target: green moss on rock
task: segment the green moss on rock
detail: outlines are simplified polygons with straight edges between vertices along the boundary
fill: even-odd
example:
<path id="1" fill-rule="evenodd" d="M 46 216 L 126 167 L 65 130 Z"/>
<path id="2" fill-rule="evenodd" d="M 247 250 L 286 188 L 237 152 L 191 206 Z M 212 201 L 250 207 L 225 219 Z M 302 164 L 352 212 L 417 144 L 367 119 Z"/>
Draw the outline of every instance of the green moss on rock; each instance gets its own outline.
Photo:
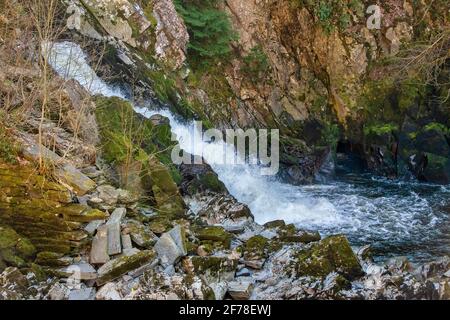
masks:
<path id="1" fill-rule="evenodd" d="M 352 279 L 363 274 L 362 269 L 356 256 L 351 248 L 349 243 L 345 236 L 341 235 L 328 237 L 317 243 L 311 244 L 306 248 L 299 251 L 296 256 L 296 270 L 297 276 L 304 276 L 325 277 L 332 272 L 336 272 L 349 279 Z"/>
<path id="2" fill-rule="evenodd" d="M 234 273 L 237 267 L 237 260 L 231 260 L 226 257 L 219 257 L 213 256 L 203 257 L 195 256 L 187 258 L 190 262 L 193 268 L 192 270 L 194 274 L 199 275 L 206 275 L 210 277 L 219 278 L 223 276 L 228 273 Z"/>
<path id="3" fill-rule="evenodd" d="M 148 251 L 142 251 L 131 256 L 123 256 L 116 259 L 110 261 L 101 267 L 98 271 L 99 277 L 96 282 L 98 286 L 100 286 L 119 277 L 128 272 L 136 269 L 150 262 L 156 258 L 155 252 L 147 250 Z"/>
<path id="4" fill-rule="evenodd" d="M 26 238 L 20 235 L 13 229 L 9 227 L 5 226 L 0 226 L 0 256 L 4 262 L 8 265 L 16 267 L 23 267 L 27 265 L 27 262 L 32 261 L 36 252 L 36 249 L 30 241 Z"/>
<path id="5" fill-rule="evenodd" d="M 223 227 L 215 226 L 211 226 L 209 227 L 204 227 L 197 231 L 196 235 L 199 240 L 203 240 L 216 242 L 220 242 L 225 248 L 229 248 L 231 244 L 231 241 L 233 237 L 233 235 L 226 231 Z"/>

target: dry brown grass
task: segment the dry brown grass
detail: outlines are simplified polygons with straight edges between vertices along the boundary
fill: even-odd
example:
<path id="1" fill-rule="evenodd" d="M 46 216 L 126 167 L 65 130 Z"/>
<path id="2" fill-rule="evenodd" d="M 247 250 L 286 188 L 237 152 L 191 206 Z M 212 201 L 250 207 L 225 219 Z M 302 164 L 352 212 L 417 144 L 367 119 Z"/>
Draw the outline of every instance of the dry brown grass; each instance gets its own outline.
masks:
<path id="1" fill-rule="evenodd" d="M 41 54 L 42 44 L 55 41 L 65 32 L 65 26 L 58 18 L 64 15 L 60 0 L 13 0 L 0 2 L 0 110 L 0 122 L 12 132 L 28 132 L 37 136 L 38 144 L 54 151 L 64 158 L 73 155 L 79 155 L 85 139 L 90 143 L 94 143 L 93 137 L 95 122 L 91 121 L 92 107 L 88 94 L 81 90 L 76 90 L 75 99 L 68 94 L 66 82 L 56 76 L 48 62 Z M 50 165 L 41 156 L 38 162 L 38 168 L 41 173 L 51 170 Z M 69 133 L 69 143 L 59 143 L 58 133 Z M 91 155 L 86 156 L 92 163 L 92 156 L 96 150 L 84 150 Z M 88 147 L 84 149 L 93 149 Z"/>

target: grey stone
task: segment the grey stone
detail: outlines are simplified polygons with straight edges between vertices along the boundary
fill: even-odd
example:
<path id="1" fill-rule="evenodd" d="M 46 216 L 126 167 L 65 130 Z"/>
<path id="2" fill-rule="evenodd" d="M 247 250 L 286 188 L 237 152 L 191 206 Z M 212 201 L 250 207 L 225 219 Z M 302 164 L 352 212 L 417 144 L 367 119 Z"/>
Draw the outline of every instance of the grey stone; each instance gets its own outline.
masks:
<path id="1" fill-rule="evenodd" d="M 131 256 L 136 254 L 140 252 L 140 250 L 136 248 L 131 248 L 127 249 L 123 250 L 123 251 L 122 255 L 125 256 Z"/>
<path id="2" fill-rule="evenodd" d="M 128 234 L 124 235 L 123 233 L 121 236 L 122 246 L 123 250 L 131 249 L 133 248 L 132 245 L 131 236 Z"/>
<path id="3" fill-rule="evenodd" d="M 91 235 L 95 234 L 95 232 L 99 226 L 100 228 L 100 226 L 106 222 L 103 220 L 95 220 L 88 223 L 88 225 L 83 229 Z"/>
<path id="4" fill-rule="evenodd" d="M 116 208 L 113 212 L 108 220 L 107 224 L 110 223 L 115 223 L 119 222 L 119 224 L 126 215 L 126 208 Z"/>
<path id="5" fill-rule="evenodd" d="M 94 288 L 81 288 L 83 289 L 73 290 L 69 293 L 68 301 L 69 300 L 79 300 L 77 301 L 86 300 L 94 300 L 95 298 L 96 292 Z"/>
<path id="6" fill-rule="evenodd" d="M 126 208 L 118 208 L 113 211 L 106 225 L 108 228 L 108 255 L 114 255 L 122 253 L 121 236 L 121 220 L 125 217 L 126 213 Z"/>
<path id="7" fill-rule="evenodd" d="M 98 194 L 98 198 L 100 198 L 107 205 L 113 206 L 113 205 L 117 204 L 120 193 L 119 191 L 112 186 L 108 185 L 102 185 L 97 188 Z"/>
<path id="8" fill-rule="evenodd" d="M 99 289 L 96 295 L 96 299 L 99 300 L 122 300 L 122 296 L 121 295 L 117 289 L 117 287 L 115 283 L 107 283 Z"/>
<path id="9" fill-rule="evenodd" d="M 254 288 L 253 284 L 251 282 L 243 281 L 233 281 L 228 284 L 228 292 L 233 299 L 236 300 L 247 300 L 250 298 Z"/>
<path id="10" fill-rule="evenodd" d="M 168 232 L 163 234 L 157 242 L 154 247 L 161 261 L 161 264 L 166 267 L 173 264 L 177 262 L 179 258 L 186 255 L 187 253 L 183 232 L 180 226 L 177 226 Z"/>
<path id="11" fill-rule="evenodd" d="M 156 254 L 152 251 L 142 251 L 130 256 L 122 256 L 116 259 L 110 261 L 105 264 L 99 268 L 98 273 L 97 285 L 102 285 L 113 280 L 118 278 L 127 273 L 133 270 L 135 270 L 153 261 L 156 259 Z"/>
<path id="12" fill-rule="evenodd" d="M 97 233 L 92 242 L 91 250 L 90 255 L 90 264 L 103 264 L 107 263 L 110 259 L 108 253 L 108 228 L 106 225 L 102 225 L 97 229 Z"/>
<path id="13" fill-rule="evenodd" d="M 60 269 L 60 272 L 75 280 L 93 280 L 97 278 L 97 273 L 95 269 L 89 264 L 85 263 L 79 263 L 81 264 L 76 264 Z"/>
<path id="14" fill-rule="evenodd" d="M 48 298 L 51 300 L 64 300 L 67 292 L 69 290 L 64 285 L 60 283 L 55 283 L 51 288 L 48 293 Z"/>
<path id="15" fill-rule="evenodd" d="M 181 227 L 182 226 L 177 225 L 177 226 L 170 230 L 168 233 L 172 238 L 176 244 L 180 249 L 181 250 L 183 255 L 187 255 L 187 250 L 185 241 L 185 237 L 184 232 Z"/>
<path id="16" fill-rule="evenodd" d="M 213 283 L 209 285 L 212 290 L 213 290 L 215 297 L 216 300 L 224 300 L 226 294 L 228 290 L 228 286 L 226 282 L 221 282 L 217 283 Z"/>
<path id="17" fill-rule="evenodd" d="M 168 275 L 168 276 L 172 276 L 175 275 L 175 269 L 173 265 L 171 265 L 169 266 L 164 269 L 164 273 Z"/>

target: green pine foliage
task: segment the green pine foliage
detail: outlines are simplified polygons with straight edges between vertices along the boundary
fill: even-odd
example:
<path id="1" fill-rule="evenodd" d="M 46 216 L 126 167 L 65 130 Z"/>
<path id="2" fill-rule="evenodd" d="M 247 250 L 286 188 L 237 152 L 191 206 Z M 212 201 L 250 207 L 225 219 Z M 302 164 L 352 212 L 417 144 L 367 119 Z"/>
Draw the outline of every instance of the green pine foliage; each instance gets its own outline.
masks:
<path id="1" fill-rule="evenodd" d="M 270 68 L 270 64 L 267 56 L 260 45 L 252 48 L 249 54 L 243 58 L 244 65 L 242 71 L 248 75 L 253 81 L 258 81 L 265 76 L 265 74 Z"/>
<path id="2" fill-rule="evenodd" d="M 219 0 L 175 0 L 176 9 L 182 17 L 187 27 L 190 37 L 190 41 L 188 47 L 188 52 L 190 60 L 193 64 L 208 65 L 214 62 L 218 59 L 222 60 L 230 55 L 231 50 L 230 43 L 238 38 L 232 29 L 229 17 L 222 11 L 218 9 Z"/>

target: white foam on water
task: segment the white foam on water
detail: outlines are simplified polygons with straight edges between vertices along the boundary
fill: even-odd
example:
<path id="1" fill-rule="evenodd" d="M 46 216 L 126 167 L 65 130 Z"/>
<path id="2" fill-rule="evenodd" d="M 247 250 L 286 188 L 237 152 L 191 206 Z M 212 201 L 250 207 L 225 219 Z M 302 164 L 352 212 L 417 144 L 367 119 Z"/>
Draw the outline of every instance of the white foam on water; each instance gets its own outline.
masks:
<path id="1" fill-rule="evenodd" d="M 209 163 L 233 196 L 250 207 L 258 223 L 262 224 L 273 220 L 282 219 L 289 223 L 296 223 L 305 227 L 323 225 L 336 226 L 349 221 L 338 214 L 333 205 L 325 198 L 313 199 L 296 187 L 291 185 L 281 183 L 275 179 L 260 174 L 260 168 L 249 164 L 241 165 L 219 165 L 226 155 L 235 154 L 234 147 L 224 142 L 207 143 L 203 141 L 201 132 L 196 130 L 193 124 L 180 123 L 168 110 L 161 110 L 157 111 L 136 107 L 135 110 L 146 117 L 150 117 L 154 114 L 160 114 L 170 119 L 172 130 L 176 135 L 182 149 L 192 154 L 202 154 L 205 160 Z"/>
<path id="2" fill-rule="evenodd" d="M 115 96 L 124 98 L 124 95 L 117 89 L 112 88 L 106 84 L 103 80 L 99 78 L 94 70 L 89 66 L 86 54 L 84 52 L 80 46 L 71 42 L 47 42 L 42 45 L 42 52 L 49 63 L 58 74 L 65 79 L 75 80 L 87 90 L 95 95 L 98 94 L 110 97 Z"/>

